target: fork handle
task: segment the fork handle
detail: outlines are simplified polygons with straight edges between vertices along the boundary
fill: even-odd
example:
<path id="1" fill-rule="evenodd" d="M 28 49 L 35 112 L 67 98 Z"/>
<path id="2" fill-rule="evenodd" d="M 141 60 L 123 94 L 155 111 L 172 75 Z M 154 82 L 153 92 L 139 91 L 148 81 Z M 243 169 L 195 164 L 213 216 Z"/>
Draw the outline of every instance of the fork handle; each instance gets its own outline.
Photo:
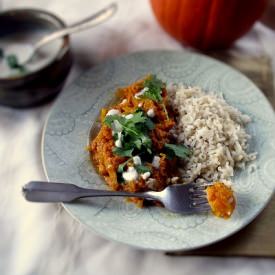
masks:
<path id="1" fill-rule="evenodd" d="M 34 202 L 71 202 L 77 199 L 88 197 L 100 197 L 111 196 L 132 197 L 136 197 L 145 199 L 156 200 L 156 198 L 149 194 L 143 193 L 139 193 L 123 192 L 103 190 L 91 189 L 84 188 L 71 184 L 51 182 L 41 181 L 31 181 L 22 187 L 23 194 L 26 200 Z"/>

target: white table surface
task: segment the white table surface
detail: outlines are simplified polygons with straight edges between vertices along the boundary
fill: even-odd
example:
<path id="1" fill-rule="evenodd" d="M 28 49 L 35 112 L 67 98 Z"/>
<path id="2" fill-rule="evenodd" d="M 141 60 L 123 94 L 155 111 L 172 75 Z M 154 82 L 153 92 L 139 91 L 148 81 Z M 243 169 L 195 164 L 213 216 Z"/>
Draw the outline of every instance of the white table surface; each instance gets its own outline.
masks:
<path id="1" fill-rule="evenodd" d="M 204 257 L 169 257 L 160 252 L 136 250 L 128 246 L 105 240 L 72 219 L 62 208 L 52 204 L 33 204 L 25 202 L 21 194 L 21 188 L 24 183 L 33 179 L 45 179 L 41 163 L 40 148 L 42 127 L 49 112 L 52 104 L 48 104 L 41 107 L 23 110 L 16 110 L 0 106 L 0 233 L 0 275 L 30 275 L 51 274 L 55 275 L 88 274 L 118 274 L 123 275 L 162 274 L 229 274 L 251 275 L 256 274 L 274 274 L 275 266 L 275 260 L 269 259 L 264 259 Z M 153 17 L 147 0 L 132 1 L 119 0 L 119 11 L 113 19 L 98 27 L 79 34 L 75 34 L 71 39 L 75 57 L 75 64 L 67 83 L 71 82 L 78 74 L 95 64 L 118 55 L 139 50 L 160 48 L 181 50 L 182 46 L 166 34 L 158 25 Z M 2 0 L 2 10 L 14 7 L 33 7 L 45 9 L 56 13 L 69 23 L 88 15 L 111 1 L 81 0 Z M 275 33 L 258 23 L 250 32 L 237 43 L 235 49 L 240 52 L 247 52 L 258 55 L 264 52 L 272 57 L 274 67 L 275 61 Z"/>

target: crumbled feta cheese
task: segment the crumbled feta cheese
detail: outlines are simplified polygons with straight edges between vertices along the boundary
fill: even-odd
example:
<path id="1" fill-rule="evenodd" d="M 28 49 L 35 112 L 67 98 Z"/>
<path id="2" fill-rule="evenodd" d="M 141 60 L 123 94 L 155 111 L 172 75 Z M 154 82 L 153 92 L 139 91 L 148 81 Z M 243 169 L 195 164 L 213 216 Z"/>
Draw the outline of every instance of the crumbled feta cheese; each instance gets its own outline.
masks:
<path id="1" fill-rule="evenodd" d="M 133 167 L 128 167 L 127 171 L 122 173 L 122 176 L 125 181 L 132 181 L 137 180 L 138 176 L 138 174 L 135 168 Z"/>
<path id="2" fill-rule="evenodd" d="M 150 109 L 147 111 L 147 115 L 152 118 L 153 116 L 154 118 L 155 114 L 154 109 Z"/>
<path id="3" fill-rule="evenodd" d="M 127 99 L 123 99 L 120 104 L 125 104 L 127 101 Z"/>
<path id="4" fill-rule="evenodd" d="M 158 169 L 160 165 L 160 157 L 158 156 L 154 156 L 152 163 L 153 167 L 157 168 Z"/>
<path id="5" fill-rule="evenodd" d="M 141 91 L 135 94 L 135 98 L 139 99 L 139 97 L 143 95 L 145 92 L 149 90 L 149 88 L 148 87 L 144 87 Z"/>
<path id="6" fill-rule="evenodd" d="M 115 142 L 115 146 L 119 148 L 123 147 L 122 146 L 122 144 L 121 140 L 116 140 Z"/>
<path id="7" fill-rule="evenodd" d="M 130 119 L 133 118 L 133 114 L 129 114 L 125 116 L 126 119 Z"/>
<path id="8" fill-rule="evenodd" d="M 141 160 L 139 156 L 135 156 L 134 155 L 133 160 L 134 165 L 141 165 Z"/>
<path id="9" fill-rule="evenodd" d="M 122 133 L 120 132 L 118 132 L 118 137 L 116 141 L 115 142 L 115 146 L 121 148 L 122 146 Z"/>
<path id="10" fill-rule="evenodd" d="M 138 107 L 142 107 L 143 106 L 143 102 L 140 102 L 138 105 Z"/>
<path id="11" fill-rule="evenodd" d="M 120 114 L 120 111 L 115 109 L 112 109 L 108 111 L 106 115 L 107 116 L 116 115 Z"/>
<path id="12" fill-rule="evenodd" d="M 151 174 L 150 172 L 146 172 L 142 174 L 141 175 L 142 179 L 144 179 L 145 180 L 149 178 Z"/>

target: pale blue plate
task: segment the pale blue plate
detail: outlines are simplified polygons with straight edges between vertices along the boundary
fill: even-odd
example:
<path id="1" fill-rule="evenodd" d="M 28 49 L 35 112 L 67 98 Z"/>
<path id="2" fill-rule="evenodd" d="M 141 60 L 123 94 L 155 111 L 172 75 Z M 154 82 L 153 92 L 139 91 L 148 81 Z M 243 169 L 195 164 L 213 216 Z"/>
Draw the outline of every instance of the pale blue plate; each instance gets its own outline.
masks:
<path id="1" fill-rule="evenodd" d="M 264 96 L 254 84 L 240 73 L 221 63 L 202 55 L 186 52 L 158 51 L 149 51 L 123 56 L 93 68 L 79 78 L 61 94 L 53 108 L 45 128 L 43 143 L 43 157 L 45 171 L 49 180 L 74 183 L 80 186 L 105 189 L 106 185 L 97 174 L 91 164 L 88 153 L 85 149 L 91 127 L 95 125 L 100 109 L 110 101 L 114 94 L 116 88 L 127 85 L 149 73 L 153 73 L 165 81 L 197 86 L 201 86 L 204 90 L 223 94 L 227 102 L 250 116 L 254 120 L 248 127 L 248 131 L 252 136 L 250 143 L 250 151 L 258 151 L 257 159 L 252 165 L 258 166 L 252 174 L 248 166 L 244 171 L 238 171 L 233 179 L 237 200 L 237 207 L 231 219 L 227 220 L 216 218 L 212 214 L 200 215 L 179 215 L 170 213 L 159 207 L 140 209 L 120 198 L 107 198 L 87 199 L 69 204 L 64 204 L 65 208 L 78 220 L 106 238 L 135 246 L 140 248 L 172 251 L 177 250 L 186 250 L 200 247 L 211 244 L 227 237 L 238 231 L 254 219 L 265 206 L 271 197 L 275 184 L 275 120 L 273 110 Z"/>

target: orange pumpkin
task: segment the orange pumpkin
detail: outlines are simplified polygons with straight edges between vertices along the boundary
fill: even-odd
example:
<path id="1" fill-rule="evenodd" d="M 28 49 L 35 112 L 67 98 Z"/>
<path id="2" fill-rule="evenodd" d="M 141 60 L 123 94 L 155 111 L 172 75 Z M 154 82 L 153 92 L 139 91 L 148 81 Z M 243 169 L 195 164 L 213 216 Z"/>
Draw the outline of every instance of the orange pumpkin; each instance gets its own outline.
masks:
<path id="1" fill-rule="evenodd" d="M 233 42 L 247 32 L 251 28 L 253 24 L 262 14 L 267 3 L 267 0 L 151 0 L 151 5 L 157 19 L 162 27 L 170 34 L 178 40 L 191 46 L 200 49 L 205 50 L 223 48 L 229 47 Z"/>

